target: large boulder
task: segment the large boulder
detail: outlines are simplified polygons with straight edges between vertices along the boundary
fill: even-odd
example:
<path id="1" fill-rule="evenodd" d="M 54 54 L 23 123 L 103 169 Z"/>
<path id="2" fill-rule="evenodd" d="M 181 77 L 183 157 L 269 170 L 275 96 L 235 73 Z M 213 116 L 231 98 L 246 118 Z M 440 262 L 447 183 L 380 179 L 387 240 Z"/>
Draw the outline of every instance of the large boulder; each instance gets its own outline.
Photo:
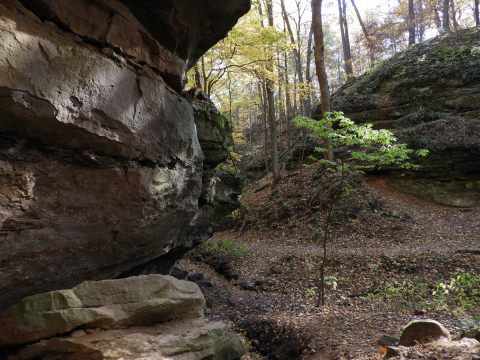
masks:
<path id="1" fill-rule="evenodd" d="M 406 325 L 402 332 L 401 337 L 400 335 L 399 345 L 404 346 L 413 346 L 419 343 L 435 340 L 443 337 L 449 340 L 451 340 L 450 333 L 443 325 L 438 322 L 434 320 L 427 320 L 415 320 Z"/>
<path id="2" fill-rule="evenodd" d="M 393 130 L 401 141 L 416 149 L 424 148 L 430 150 L 431 155 L 418 163 L 423 167 L 418 171 L 409 172 L 397 171 L 391 173 L 392 184 L 399 190 L 420 196 L 434 202 L 455 206 L 467 207 L 480 205 L 480 36 L 480 29 L 467 29 L 454 34 L 445 35 L 414 46 L 379 64 L 365 74 L 341 87 L 332 97 L 331 109 L 342 111 L 354 121 L 373 123 L 376 128 L 385 128 Z M 319 106 L 316 107 L 315 116 L 319 116 Z"/>
<path id="3" fill-rule="evenodd" d="M 198 286 L 187 281 L 177 280 L 172 277 L 157 275 L 150 275 L 116 280 L 107 280 L 95 282 L 85 282 L 69 290 L 60 290 L 31 296 L 24 299 L 19 303 L 0 313 L 0 346 L 10 346 L 28 343 L 66 333 L 78 328 L 116 328 L 134 325 L 145 325 L 172 320 L 202 317 L 205 304 L 205 300 Z"/>
<path id="4" fill-rule="evenodd" d="M 86 282 L 68 290 L 63 290 L 31 296 L 24 299 L 19 303 L 0 313 L 0 349 L 7 348 L 6 354 L 11 360 L 27 359 L 113 359 L 216 359 L 220 360 L 239 359 L 243 353 L 243 346 L 238 336 L 226 324 L 219 322 L 208 322 L 204 317 L 205 298 L 196 284 L 167 276 L 149 275 L 116 280 L 107 280 L 96 282 Z M 27 345 L 22 349 L 18 350 L 20 345 Z"/>
<path id="5" fill-rule="evenodd" d="M 74 333 L 73 336 L 45 340 L 29 346 L 8 358 L 8 360 L 49 360 L 53 359 L 72 360 L 162 360 L 166 359 L 177 360 L 233 360 L 240 359 L 244 352 L 243 346 L 238 336 L 221 322 L 208 322 L 204 320 L 199 319 L 195 320 L 175 322 L 145 327 L 136 327 L 106 331 L 100 330 Z"/>
<path id="6" fill-rule="evenodd" d="M 164 272 L 168 272 L 173 262 L 190 246 L 210 235 L 198 232 L 198 213 L 205 204 L 201 202 L 204 172 L 204 156 L 198 139 L 192 106 L 179 92 L 188 64 L 222 36 L 250 6 L 248 0 L 230 0 L 227 7 L 207 1 L 158 2 L 154 1 L 118 1 L 5 0 L 0 3 L 0 171 L 0 310 L 28 295 L 60 288 L 69 288 L 83 281 L 113 278 L 161 257 Z M 198 10 L 196 21 L 192 20 L 194 8 Z"/>

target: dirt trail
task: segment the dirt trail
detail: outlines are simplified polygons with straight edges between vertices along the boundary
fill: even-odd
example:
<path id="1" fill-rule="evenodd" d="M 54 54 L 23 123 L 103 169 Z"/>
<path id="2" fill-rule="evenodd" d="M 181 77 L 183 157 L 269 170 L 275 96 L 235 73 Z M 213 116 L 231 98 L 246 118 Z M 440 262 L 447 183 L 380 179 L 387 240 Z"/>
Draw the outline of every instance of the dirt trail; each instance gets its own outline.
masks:
<path id="1" fill-rule="evenodd" d="M 415 317 L 428 317 L 441 321 L 455 336 L 460 332 L 461 319 L 453 315 L 451 309 L 416 312 L 423 307 L 421 300 L 412 295 L 406 298 L 390 298 L 375 294 L 381 294 L 392 284 L 408 284 L 432 287 L 455 276 L 460 269 L 476 274 L 480 273 L 479 255 L 462 253 L 462 250 L 480 249 L 480 208 L 464 209 L 433 204 L 413 196 L 400 193 L 392 189 L 384 177 L 368 178 L 366 189 L 347 205 L 365 204 L 357 218 L 344 217 L 335 227 L 329 249 L 330 262 L 326 272 L 338 282 L 336 290 L 329 289 L 327 293 L 327 306 L 320 309 L 315 306 L 315 290 L 321 249 L 314 239 L 313 215 L 309 218 L 303 212 L 298 221 L 293 221 L 299 210 L 298 205 L 304 202 L 311 186 L 321 186 L 303 179 L 304 186 L 298 186 L 298 178 L 286 179 L 273 196 L 268 186 L 246 196 L 253 221 L 241 236 L 236 228 L 215 235 L 213 241 L 232 239 L 249 249 L 248 255 L 232 265 L 239 279 L 228 281 L 209 267 L 198 253 L 193 253 L 180 263 L 186 270 L 203 272 L 213 282 L 214 288 L 204 289 L 210 307 L 209 317 L 232 320 L 242 331 L 240 324 L 247 319 L 265 319 L 311 337 L 313 351 L 300 355 L 283 355 L 271 359 L 380 359 L 377 339 L 383 335 L 397 335 L 404 325 Z M 270 328 L 270 336 L 279 340 L 268 345 L 274 351 L 287 351 L 282 347 L 289 341 Z M 255 352 L 250 352 L 244 360 L 265 358 Z M 372 209 L 364 203 L 374 202 Z"/>

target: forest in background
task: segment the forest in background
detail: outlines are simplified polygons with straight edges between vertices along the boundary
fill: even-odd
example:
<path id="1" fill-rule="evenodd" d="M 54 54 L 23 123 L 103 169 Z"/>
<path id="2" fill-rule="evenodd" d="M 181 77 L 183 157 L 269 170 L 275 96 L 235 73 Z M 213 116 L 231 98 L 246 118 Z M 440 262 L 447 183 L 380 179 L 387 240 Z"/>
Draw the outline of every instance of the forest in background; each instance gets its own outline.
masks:
<path id="1" fill-rule="evenodd" d="M 288 156 L 292 147 L 302 141 L 302 135 L 292 124 L 291 119 L 297 116 L 311 116 L 314 107 L 320 99 L 320 85 L 315 62 L 315 39 L 312 23 L 312 3 L 308 0 L 254 0 L 252 10 L 244 16 L 228 36 L 200 58 L 188 75 L 188 86 L 200 89 L 212 100 L 233 127 L 235 146 L 231 154 L 234 162 L 239 161 L 243 155 L 264 155 L 265 168 L 282 166 L 282 160 Z M 372 6 L 361 0 L 314 1 L 320 4 L 324 48 L 323 56 L 330 95 L 353 78 L 380 66 L 386 60 L 410 47 L 439 35 L 450 33 L 480 25 L 478 0 L 402 0 L 388 1 Z"/>

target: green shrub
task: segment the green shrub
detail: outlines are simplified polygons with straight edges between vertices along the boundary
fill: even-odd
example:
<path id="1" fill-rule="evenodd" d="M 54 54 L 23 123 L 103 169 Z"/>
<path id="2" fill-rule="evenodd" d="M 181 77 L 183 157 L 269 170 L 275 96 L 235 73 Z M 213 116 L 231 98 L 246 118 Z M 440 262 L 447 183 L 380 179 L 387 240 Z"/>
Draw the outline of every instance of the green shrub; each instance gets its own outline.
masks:
<path id="1" fill-rule="evenodd" d="M 474 338 L 479 341 L 480 341 L 480 313 L 479 313 L 476 318 L 465 318 L 461 320 L 461 337 Z"/>
<path id="2" fill-rule="evenodd" d="M 435 297 L 435 301 L 441 305 L 450 306 L 455 306 L 462 309 L 471 309 L 480 307 L 480 275 L 474 275 L 464 271 L 461 271 L 458 275 L 446 283 L 438 283 L 432 295 Z"/>
<path id="3" fill-rule="evenodd" d="M 401 282 L 393 282 L 389 284 L 383 289 L 372 292 L 365 296 L 364 300 L 369 301 L 373 301 L 380 298 L 387 301 L 392 300 L 401 302 L 406 301 L 420 304 L 426 308 L 432 310 L 449 309 L 453 312 L 460 312 L 480 308 L 480 275 L 473 275 L 468 272 L 462 271 L 448 282 L 442 282 L 435 284 L 430 284 L 423 282 L 416 283 L 409 280 L 405 280 Z"/>
<path id="4" fill-rule="evenodd" d="M 217 256 L 221 256 L 231 261 L 235 261 L 245 256 L 249 253 L 249 249 L 245 246 L 234 241 L 230 239 L 223 239 L 216 241 L 211 241 L 204 244 L 203 248 L 206 252 Z"/>

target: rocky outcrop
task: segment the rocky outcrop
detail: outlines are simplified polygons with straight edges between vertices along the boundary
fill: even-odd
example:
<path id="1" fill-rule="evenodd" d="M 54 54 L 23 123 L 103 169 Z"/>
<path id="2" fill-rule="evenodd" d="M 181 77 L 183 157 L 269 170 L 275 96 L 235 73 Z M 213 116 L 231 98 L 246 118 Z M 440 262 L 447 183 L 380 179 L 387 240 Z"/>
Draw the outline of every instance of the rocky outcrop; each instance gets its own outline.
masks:
<path id="1" fill-rule="evenodd" d="M 419 163 L 422 167 L 420 171 L 398 174 L 402 177 L 392 176 L 392 182 L 399 190 L 418 195 L 435 202 L 456 206 L 476 206 L 480 204 L 480 30 L 476 29 L 468 29 L 455 34 L 447 35 L 416 45 L 386 61 L 381 63 L 360 77 L 348 83 L 332 96 L 332 109 L 343 111 L 354 121 L 374 123 L 375 127 L 392 129 L 398 136 L 401 141 L 414 148 L 424 148 L 431 151 L 431 155 Z"/>
<path id="2" fill-rule="evenodd" d="M 238 336 L 225 324 L 218 322 L 208 322 L 203 315 L 205 300 L 197 285 L 165 276 L 152 275 L 124 279 L 82 283 L 73 289 L 57 291 L 28 297 L 18 304 L 0 313 L 0 345 L 27 345 L 21 350 L 11 350 L 9 360 L 43 359 L 148 359 L 209 359 L 228 360 L 239 359 L 243 353 L 243 347 Z"/>
<path id="3" fill-rule="evenodd" d="M 165 273 L 185 249 L 208 237 L 208 224 L 199 223 L 204 205 L 214 206 L 215 200 L 206 204 L 203 178 L 209 183 L 212 175 L 204 173 L 204 156 L 198 137 L 191 104 L 179 94 L 186 69 L 207 48 L 222 37 L 249 6 L 248 0 L 230 0 L 220 6 L 209 1 L 157 1 L 79 0 L 74 2 L 55 0 L 5 0 L 0 3 L 0 175 L 0 310 L 16 302 L 25 296 L 54 289 L 71 287 L 83 281 L 114 278 L 157 259 Z"/>
<path id="4" fill-rule="evenodd" d="M 229 156 L 229 149 L 233 144 L 231 124 L 216 108 L 212 101 L 204 96 L 202 92 L 194 88 L 185 93 L 186 98 L 193 104 L 195 121 L 197 129 L 199 141 L 205 157 L 204 164 L 207 168 L 212 168 L 226 161 Z"/>

